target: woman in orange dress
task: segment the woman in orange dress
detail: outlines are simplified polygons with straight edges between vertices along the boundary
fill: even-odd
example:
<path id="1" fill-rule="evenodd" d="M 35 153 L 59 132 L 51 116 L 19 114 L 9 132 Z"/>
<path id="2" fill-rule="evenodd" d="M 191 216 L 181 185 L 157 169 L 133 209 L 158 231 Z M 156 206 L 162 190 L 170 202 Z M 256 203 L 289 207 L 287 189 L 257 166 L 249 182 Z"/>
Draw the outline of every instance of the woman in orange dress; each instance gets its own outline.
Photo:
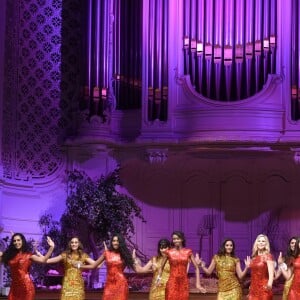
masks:
<path id="1" fill-rule="evenodd" d="M 95 268 L 101 264 L 105 261 L 107 269 L 107 276 L 103 294 L 102 300 L 127 300 L 129 292 L 127 280 L 124 274 L 125 267 L 128 267 L 134 270 L 134 262 L 131 254 L 129 250 L 126 245 L 124 238 L 121 235 L 117 234 L 112 236 L 110 248 L 103 253 L 95 262 L 89 265 L 82 265 L 79 263 L 75 265 L 78 269 L 91 269 Z"/>
<path id="2" fill-rule="evenodd" d="M 278 267 L 280 268 L 282 273 L 287 280 L 288 280 L 293 276 L 292 280 L 287 299 L 290 300 L 299 300 L 300 298 L 300 238 L 297 238 L 295 248 L 295 258 L 287 269 L 281 265 Z"/>
<path id="3" fill-rule="evenodd" d="M 157 282 L 159 283 L 164 266 L 168 259 L 170 266 L 170 275 L 168 281 L 166 285 L 166 300 L 189 300 L 189 281 L 187 271 L 189 262 L 191 261 L 195 267 L 196 275 L 196 288 L 201 292 L 205 292 L 205 289 L 201 286 L 200 282 L 200 278 L 199 267 L 195 260 L 194 256 L 191 249 L 185 248 L 185 239 L 184 234 L 180 231 L 174 231 L 172 234 L 172 246 L 174 247 L 166 251 L 165 252 L 166 256 L 162 262 L 162 267 L 157 278 Z"/>
<path id="4" fill-rule="evenodd" d="M 47 240 L 49 247 L 48 253 L 44 256 L 31 253 L 30 248 L 23 234 L 19 233 L 16 233 L 12 235 L 11 241 L 6 251 L 0 254 L 0 261 L 6 264 L 10 267 L 12 282 L 11 281 L 10 291 L 8 296 L 8 300 L 34 300 L 35 296 L 35 290 L 34 285 L 30 277 L 29 270 L 32 262 L 41 263 L 45 263 L 52 253 L 54 248 L 54 243 L 48 236 Z"/>
<path id="5" fill-rule="evenodd" d="M 270 253 L 270 245 L 268 237 L 263 234 L 259 234 L 254 242 L 251 260 L 249 256 L 248 256 L 245 262 L 247 267 L 250 267 L 251 271 L 251 281 L 249 294 L 248 299 L 251 300 L 272 300 L 273 298 L 272 288 L 274 276 L 274 262 L 273 257 Z"/>

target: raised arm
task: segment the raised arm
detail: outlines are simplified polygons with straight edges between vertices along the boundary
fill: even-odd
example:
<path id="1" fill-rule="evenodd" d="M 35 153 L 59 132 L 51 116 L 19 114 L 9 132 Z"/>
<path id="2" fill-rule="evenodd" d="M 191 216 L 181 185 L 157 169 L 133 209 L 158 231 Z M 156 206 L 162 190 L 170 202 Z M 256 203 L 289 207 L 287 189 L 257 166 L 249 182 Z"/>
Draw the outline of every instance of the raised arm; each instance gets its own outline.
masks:
<path id="1" fill-rule="evenodd" d="M 147 273 L 153 271 L 153 264 L 154 266 L 153 260 L 156 258 L 153 258 L 147 262 L 143 267 L 140 262 L 140 261 L 136 256 L 136 251 L 137 250 L 133 249 L 132 257 L 134 262 L 134 271 L 138 273 Z"/>
<path id="2" fill-rule="evenodd" d="M 212 259 L 210 264 L 208 268 L 205 267 L 205 263 L 199 256 L 197 252 L 195 258 L 196 263 L 200 266 L 205 273 L 205 274 L 210 275 L 211 275 L 214 270 L 216 266 L 215 260 L 213 259 Z"/>
<path id="3" fill-rule="evenodd" d="M 291 277 L 293 273 L 293 268 L 292 266 L 288 267 L 287 266 L 285 263 L 281 263 L 283 264 L 279 264 L 279 267 L 277 272 L 281 272 L 279 273 L 282 274 L 286 280 L 289 280 Z"/>
<path id="4" fill-rule="evenodd" d="M 55 244 L 54 244 L 53 240 L 49 237 L 47 237 L 47 242 L 49 246 L 48 252 L 47 252 L 45 256 L 38 254 L 34 254 L 31 256 L 31 260 L 37 263 L 46 263 L 48 259 L 49 259 L 53 252 Z"/>
<path id="5" fill-rule="evenodd" d="M 244 270 L 242 270 L 240 261 L 238 260 L 236 264 L 236 273 L 239 279 L 245 278 L 243 277 L 246 275 L 249 268 L 249 266 L 245 264 L 245 266 Z"/>
<path id="6" fill-rule="evenodd" d="M 85 264 L 83 265 L 82 263 L 78 262 L 74 262 L 73 266 L 79 269 L 94 269 L 98 267 L 99 266 L 101 266 L 105 259 L 104 253 L 95 261 L 91 260 L 89 264 Z"/>

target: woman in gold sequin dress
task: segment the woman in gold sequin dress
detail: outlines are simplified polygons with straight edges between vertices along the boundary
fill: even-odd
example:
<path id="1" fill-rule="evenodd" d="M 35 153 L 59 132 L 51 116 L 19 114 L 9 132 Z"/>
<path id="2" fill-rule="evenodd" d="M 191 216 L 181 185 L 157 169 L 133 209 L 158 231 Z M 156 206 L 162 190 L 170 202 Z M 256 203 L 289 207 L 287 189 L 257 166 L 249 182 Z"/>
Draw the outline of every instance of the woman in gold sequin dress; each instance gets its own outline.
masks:
<path id="1" fill-rule="evenodd" d="M 272 288 L 274 276 L 274 262 L 273 257 L 270 252 L 270 245 L 268 237 L 263 234 L 259 234 L 254 242 L 251 259 L 247 256 L 246 264 L 251 270 L 251 282 L 249 291 L 248 300 L 272 300 L 273 298 Z"/>
<path id="2" fill-rule="evenodd" d="M 200 264 L 203 270 L 207 275 L 211 275 L 214 270 L 216 270 L 218 279 L 218 293 L 217 300 L 242 300 L 242 289 L 239 280 L 243 278 L 247 272 L 247 266 L 242 272 L 240 261 L 235 255 L 235 242 L 231 239 L 225 239 L 220 248 L 217 254 L 213 257 L 211 262 L 208 268 L 206 268 L 204 263 L 196 257 L 196 261 Z"/>
<path id="3" fill-rule="evenodd" d="M 84 282 L 82 275 L 82 271 L 77 268 L 73 266 L 75 261 L 75 265 L 82 264 L 91 264 L 96 262 L 88 256 L 83 250 L 82 244 L 78 237 L 73 237 L 69 242 L 66 251 L 55 257 L 48 259 L 46 263 L 51 264 L 55 263 L 62 262 L 64 267 L 64 274 L 60 300 L 81 300 L 85 299 L 85 295 Z"/>
<path id="4" fill-rule="evenodd" d="M 44 263 L 49 258 L 52 253 L 54 248 L 54 243 L 48 236 L 47 241 L 49 246 L 49 250 L 45 256 L 33 254 L 30 250 L 30 247 L 27 242 L 23 234 L 19 233 L 16 233 L 12 235 L 11 241 L 8 247 L 4 252 L 5 253 L 0 252 L 0 261 L 6 264 L 10 267 L 12 282 L 11 281 L 10 291 L 8 296 L 8 300 L 34 300 L 35 296 L 35 290 L 34 285 L 30 276 L 29 271 L 32 262 L 40 263 Z"/>
<path id="5" fill-rule="evenodd" d="M 127 300 L 129 292 L 127 280 L 124 274 L 125 267 L 128 267 L 134 270 L 134 263 L 131 254 L 126 245 L 124 238 L 121 235 L 117 234 L 112 236 L 110 248 L 103 253 L 93 264 L 89 265 L 78 265 L 79 268 L 86 269 L 92 269 L 97 267 L 104 262 L 106 263 L 107 271 L 107 276 L 103 294 L 102 300 Z"/>
<path id="6" fill-rule="evenodd" d="M 157 255 L 153 257 L 142 267 L 139 262 L 136 258 L 135 251 L 133 253 L 133 258 L 135 262 L 135 272 L 140 273 L 153 272 L 153 276 L 151 285 L 149 293 L 149 300 L 165 300 L 165 292 L 166 284 L 168 280 L 170 272 L 170 266 L 168 262 L 166 264 L 163 270 L 159 284 L 157 284 L 157 278 L 159 269 L 162 265 L 161 264 L 164 257 L 166 257 L 165 251 L 170 248 L 170 244 L 169 240 L 165 239 L 160 239 L 158 243 Z"/>
<path id="7" fill-rule="evenodd" d="M 166 258 L 163 258 L 162 265 L 158 273 L 158 285 L 160 280 L 164 266 L 168 259 L 170 266 L 170 275 L 166 285 L 166 300 L 189 300 L 189 281 L 187 271 L 188 265 L 191 260 L 195 268 L 196 276 L 196 288 L 201 292 L 206 292 L 205 288 L 200 284 L 199 266 L 197 264 L 194 256 L 191 249 L 185 248 L 185 238 L 183 232 L 179 231 L 174 231 L 172 234 L 172 246 L 174 247 L 166 251 Z"/>

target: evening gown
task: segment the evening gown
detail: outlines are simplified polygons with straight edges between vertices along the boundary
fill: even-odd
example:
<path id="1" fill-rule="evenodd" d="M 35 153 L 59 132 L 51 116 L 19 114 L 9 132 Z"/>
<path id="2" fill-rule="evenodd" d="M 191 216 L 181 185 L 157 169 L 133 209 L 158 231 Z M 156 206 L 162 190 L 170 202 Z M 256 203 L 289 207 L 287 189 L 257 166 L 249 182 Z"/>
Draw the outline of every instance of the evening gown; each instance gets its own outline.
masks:
<path id="1" fill-rule="evenodd" d="M 112 251 L 106 250 L 104 253 L 107 269 L 107 276 L 103 294 L 102 300 L 128 300 L 128 283 L 123 271 L 125 267 L 123 262 L 119 253 Z"/>
<path id="2" fill-rule="evenodd" d="M 239 259 L 234 257 L 222 255 L 222 256 L 216 255 L 212 258 L 215 262 L 218 279 L 218 295 L 217 300 L 242 300 L 242 291 L 240 283 L 236 275 L 236 265 L 239 261 Z"/>
<path id="3" fill-rule="evenodd" d="M 267 254 L 265 255 L 258 255 L 253 258 L 252 259 L 250 264 L 251 272 L 251 281 L 249 294 L 248 299 L 251 300 L 271 300 L 273 299 L 273 295 L 272 290 L 265 289 L 268 281 L 268 272 L 267 261 L 271 260 L 273 262 L 273 258 L 271 254 Z"/>
<path id="4" fill-rule="evenodd" d="M 168 260 L 166 263 L 163 270 L 161 277 L 160 283 L 161 284 L 157 285 L 157 279 L 159 268 L 161 267 L 161 263 L 163 259 L 163 257 L 153 257 L 152 260 L 156 262 L 157 266 L 156 270 L 153 273 L 153 277 L 150 289 L 149 296 L 149 300 L 165 300 L 165 292 L 166 284 L 169 278 L 170 270 L 170 266 Z"/>
<path id="5" fill-rule="evenodd" d="M 283 289 L 282 300 L 288 300 L 288 295 L 293 279 L 293 274 L 289 279 L 285 281 L 284 287 Z"/>
<path id="6" fill-rule="evenodd" d="M 60 255 L 63 257 L 64 271 L 64 275 L 61 293 L 61 300 L 81 300 L 85 299 L 84 281 L 82 275 L 82 270 L 73 267 L 72 261 L 79 261 L 83 264 L 89 256 L 87 254 L 83 253 L 80 259 L 78 255 L 72 254 L 72 258 L 68 258 L 65 252 Z"/>
<path id="7" fill-rule="evenodd" d="M 298 257 L 294 260 L 293 265 L 294 271 L 293 275 L 294 274 L 293 278 L 288 295 L 288 300 L 299 300 L 300 298 L 300 257 Z"/>
<path id="8" fill-rule="evenodd" d="M 166 286 L 166 300 L 189 300 L 189 282 L 187 274 L 187 268 L 189 260 L 192 254 L 192 249 L 183 248 L 179 250 L 174 249 L 170 249 L 165 252 L 168 258 L 170 266 L 170 274 L 169 279 Z"/>
<path id="9" fill-rule="evenodd" d="M 31 259 L 32 253 L 18 253 L 15 257 L 8 262 L 10 269 L 12 282 L 11 283 L 10 291 L 8 296 L 8 300 L 34 300 L 35 296 L 35 290 L 34 285 L 30 277 L 29 270 L 31 263 Z"/>

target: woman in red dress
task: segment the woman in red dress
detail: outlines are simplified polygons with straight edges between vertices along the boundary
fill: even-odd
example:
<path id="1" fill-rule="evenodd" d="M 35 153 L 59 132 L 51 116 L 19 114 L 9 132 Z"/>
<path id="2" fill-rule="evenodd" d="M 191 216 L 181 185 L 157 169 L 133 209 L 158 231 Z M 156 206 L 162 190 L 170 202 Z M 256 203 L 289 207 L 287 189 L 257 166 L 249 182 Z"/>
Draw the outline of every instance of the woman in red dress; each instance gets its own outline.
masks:
<path id="1" fill-rule="evenodd" d="M 35 296 L 35 290 L 34 285 L 30 277 L 29 270 L 32 262 L 45 263 L 52 253 L 54 248 L 54 243 L 48 236 L 47 241 L 50 247 L 46 255 L 44 256 L 31 253 L 30 248 L 23 234 L 19 233 L 15 233 L 12 237 L 10 244 L 7 249 L 7 250 L 0 254 L 0 261 L 6 264 L 10 267 L 12 282 L 11 281 L 10 291 L 8 296 L 8 300 L 34 300 Z"/>
<path id="2" fill-rule="evenodd" d="M 183 233 L 179 231 L 174 231 L 172 234 L 172 244 L 173 248 L 165 251 L 166 257 L 162 262 L 162 267 L 160 271 L 157 280 L 158 284 L 159 283 L 164 265 L 168 259 L 170 266 L 170 275 L 166 287 L 166 300 L 189 300 L 189 281 L 187 272 L 189 263 L 191 260 L 195 268 L 196 274 L 196 288 L 201 292 L 206 292 L 204 288 L 200 285 L 200 278 L 199 267 L 195 260 L 194 256 L 191 249 L 185 248 L 185 238 Z"/>
<path id="3" fill-rule="evenodd" d="M 120 235 L 117 234 L 112 236 L 110 248 L 103 253 L 95 262 L 89 265 L 85 265 L 75 264 L 76 267 L 84 269 L 94 269 L 105 261 L 107 269 L 107 276 L 103 294 L 102 300 L 128 300 L 128 285 L 127 280 L 124 274 L 125 267 L 128 267 L 134 270 L 134 264 L 132 256 L 129 250 L 126 245 L 124 238 Z"/>
<path id="4" fill-rule="evenodd" d="M 259 234 L 254 242 L 251 260 L 249 255 L 245 261 L 246 266 L 250 267 L 251 271 L 251 281 L 249 294 L 248 299 L 251 300 L 273 300 L 272 286 L 274 277 L 274 262 L 273 257 L 270 253 L 270 245 L 267 235 Z"/>
<path id="5" fill-rule="evenodd" d="M 282 273 L 287 280 L 288 280 L 293 276 L 287 299 L 290 300 L 299 300 L 300 298 L 300 238 L 296 238 L 295 251 L 295 258 L 292 262 L 290 266 L 286 270 L 286 266 L 283 266 L 284 264 L 279 265 L 279 269 L 280 268 Z"/>

